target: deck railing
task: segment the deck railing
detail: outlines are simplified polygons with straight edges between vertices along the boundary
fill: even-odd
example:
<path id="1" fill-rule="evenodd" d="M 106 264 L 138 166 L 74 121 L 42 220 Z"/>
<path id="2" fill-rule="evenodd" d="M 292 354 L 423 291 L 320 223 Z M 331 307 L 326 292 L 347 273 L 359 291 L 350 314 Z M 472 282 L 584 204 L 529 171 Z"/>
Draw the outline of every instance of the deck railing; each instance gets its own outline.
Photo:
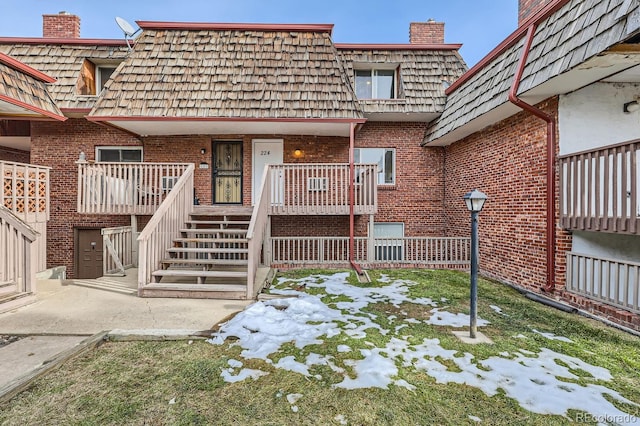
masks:
<path id="1" fill-rule="evenodd" d="M 158 209 L 180 177 L 184 174 L 189 165 L 185 164 L 155 163 L 98 163 L 78 162 L 78 200 L 77 209 L 79 213 L 94 214 L 152 215 Z"/>
<path id="2" fill-rule="evenodd" d="M 372 265 L 379 264 L 402 264 L 438 266 L 446 267 L 455 266 L 468 266 L 470 261 L 470 239 L 465 237 L 415 237 L 393 238 L 377 238 L 355 237 L 355 261 Z M 296 265 L 307 264 L 326 265 L 337 264 L 348 264 L 349 260 L 348 252 L 349 242 L 349 237 L 271 237 L 271 262 L 276 265 L 285 264 Z"/>
<path id="3" fill-rule="evenodd" d="M 349 214 L 349 192 L 350 172 L 348 164 L 335 164 L 285 164 L 269 166 L 269 180 L 271 184 L 271 214 L 278 215 L 344 215 Z M 377 164 L 357 164 L 355 172 L 354 210 L 355 214 L 375 214 L 377 210 Z"/>
<path id="4" fill-rule="evenodd" d="M 567 290 L 598 301 L 625 309 L 640 314 L 640 263 L 610 259 L 572 252 L 568 252 L 567 257 L 567 281 L 566 286 Z"/>
<path id="5" fill-rule="evenodd" d="M 101 231 L 103 238 L 103 275 L 112 275 L 123 276 L 126 274 L 125 270 L 134 266 L 133 231 L 131 226 L 121 226 L 123 227 L 103 228 Z"/>
<path id="6" fill-rule="evenodd" d="M 35 291 L 35 276 L 36 270 L 34 242 L 39 234 L 8 209 L 0 205 L 0 254 L 0 282 L 6 290 L 5 285 L 9 285 L 13 284 L 15 287 L 11 289 L 13 293 L 31 293 Z"/>
<path id="7" fill-rule="evenodd" d="M 189 164 L 171 189 L 163 203 L 157 210 L 138 237 L 139 251 L 138 282 L 139 291 L 151 281 L 152 273 L 158 266 L 165 255 L 167 248 L 171 247 L 174 239 L 180 237 L 180 230 L 186 222 L 193 208 L 194 164 Z"/>
<path id="8" fill-rule="evenodd" d="M 272 181 L 267 178 L 269 172 L 269 168 L 265 168 L 263 174 L 261 187 L 258 191 L 258 195 L 253 210 L 250 223 L 247 232 L 248 248 L 247 293 L 247 299 L 252 299 L 257 291 L 255 280 L 258 267 L 263 263 L 267 263 L 262 257 L 264 250 L 264 242 L 268 239 L 269 225 L 269 207 L 271 199 Z"/>
<path id="9" fill-rule="evenodd" d="M 22 220 L 30 224 L 38 222 L 45 222 L 49 219 L 50 209 L 50 187 L 49 182 L 50 168 L 28 164 L 0 161 L 0 177 L 2 184 L 2 191 L 0 191 L 0 205 L 5 207 Z"/>
<path id="10" fill-rule="evenodd" d="M 560 224 L 565 228 L 575 230 L 586 230 L 617 233 L 640 234 L 640 198 L 638 193 L 640 186 L 640 163 L 637 158 L 640 147 L 640 141 L 632 141 L 559 157 L 560 167 Z"/>

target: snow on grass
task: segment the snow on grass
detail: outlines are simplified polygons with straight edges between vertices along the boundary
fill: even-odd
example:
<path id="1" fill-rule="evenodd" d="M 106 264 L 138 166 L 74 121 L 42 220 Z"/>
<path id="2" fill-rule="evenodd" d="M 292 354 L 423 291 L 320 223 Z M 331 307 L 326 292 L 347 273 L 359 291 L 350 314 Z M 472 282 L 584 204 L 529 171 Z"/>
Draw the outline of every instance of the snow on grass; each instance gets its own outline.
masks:
<path id="1" fill-rule="evenodd" d="M 324 294 L 315 295 L 292 289 L 276 289 L 271 292 L 292 297 L 255 303 L 223 325 L 209 342 L 220 345 L 228 338 L 238 338 L 233 344 L 242 346 L 241 356 L 246 359 L 260 358 L 277 368 L 309 376 L 311 366 L 322 365 L 343 376 L 342 381 L 332 386 L 345 389 L 403 387 L 409 390 L 416 389 L 414 385 L 398 378 L 399 366 L 423 372 L 441 384 L 456 383 L 476 387 L 491 397 L 501 392 L 517 401 L 521 407 L 535 413 L 565 415 L 572 409 L 586 412 L 596 417 L 611 417 L 628 419 L 630 424 L 637 424 L 640 420 L 621 411 L 611 401 L 637 405 L 601 384 L 613 379 L 607 369 L 591 365 L 579 359 L 544 348 L 537 353 L 522 349 L 513 353 L 503 351 L 498 356 L 478 360 L 473 354 L 442 348 L 439 339 L 425 339 L 419 344 L 412 344 L 398 333 L 403 326 L 388 330 L 374 322 L 376 316 L 361 311 L 369 304 L 388 303 L 398 307 L 405 302 L 433 307 L 430 319 L 425 322 L 406 317 L 403 322 L 405 327 L 410 323 L 455 326 L 469 325 L 469 316 L 439 310 L 435 302 L 427 298 L 412 299 L 408 294 L 412 282 L 405 280 L 392 280 L 387 276 L 383 276 L 384 287 L 355 287 L 347 282 L 348 272 L 324 276 L 318 275 L 296 280 L 288 280 L 295 288 L 321 289 Z M 310 345 L 320 345 L 332 337 L 343 335 L 358 339 L 366 337 L 368 330 L 377 330 L 388 341 L 382 348 L 364 340 L 370 349 L 359 349 L 360 358 L 337 361 L 332 355 L 308 354 L 302 363 L 293 355 L 282 357 L 275 363 L 270 357 L 278 353 L 284 343 L 293 343 L 298 350 Z M 234 375 L 234 369 L 243 366 L 239 360 L 229 360 L 231 368 L 221 371 L 225 381 L 238 381 L 251 377 L 255 379 L 265 373 L 258 370 L 243 369 Z M 549 339 L 569 341 L 569 339 L 533 330 Z M 350 353 L 351 347 L 339 344 L 337 353 Z M 292 410 L 297 411 L 298 407 L 291 400 Z M 478 326 L 488 323 L 478 318 Z M 456 366 L 453 372 L 446 364 Z M 331 302 L 323 303 L 322 296 Z"/>
<path id="2" fill-rule="evenodd" d="M 556 336 L 555 334 L 551 333 L 541 332 L 535 329 L 532 329 L 533 332 L 542 336 L 550 340 L 555 340 L 569 343 L 573 343 L 573 341 L 565 337 L 561 336 Z"/>
<path id="3" fill-rule="evenodd" d="M 470 322 L 470 316 L 466 314 L 460 313 L 455 314 L 447 311 L 441 311 L 437 308 L 431 309 L 431 317 L 424 322 L 432 325 L 449 326 L 459 328 L 469 326 Z M 477 326 L 484 326 L 490 323 L 484 319 L 478 318 L 477 321 Z"/>

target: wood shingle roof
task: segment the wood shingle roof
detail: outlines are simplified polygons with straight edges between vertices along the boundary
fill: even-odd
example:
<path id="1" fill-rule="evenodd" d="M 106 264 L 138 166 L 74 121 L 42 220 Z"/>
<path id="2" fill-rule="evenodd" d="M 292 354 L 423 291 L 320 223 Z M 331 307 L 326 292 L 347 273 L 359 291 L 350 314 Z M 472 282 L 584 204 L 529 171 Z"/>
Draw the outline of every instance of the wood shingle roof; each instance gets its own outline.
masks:
<path id="1" fill-rule="evenodd" d="M 621 41 L 639 29 L 640 21 L 640 4 L 635 0 L 570 0 L 561 5 L 558 10 L 540 22 L 536 30 L 519 89 L 520 95 L 576 67 Z M 449 94 L 443 114 L 429 126 L 425 139 L 425 143 L 438 140 L 497 108 L 508 103 L 508 95 L 523 46 L 524 32 L 522 27 L 518 30 L 522 35 L 515 42 Z"/>
<path id="2" fill-rule="evenodd" d="M 29 69 L 13 59 L 3 54 L 0 54 L 0 100 L 34 113 L 56 119 L 61 120 L 65 119 L 48 92 L 46 83 L 54 81 L 53 79 L 39 77 L 37 70 L 31 73 Z"/>
<path id="3" fill-rule="evenodd" d="M 162 117 L 195 118 L 218 117 L 222 118 L 299 119 L 349 119 L 363 116 L 328 31 L 311 30 L 180 28 L 155 28 L 151 25 L 143 31 L 129 57 L 113 75 L 104 92 L 89 117 Z"/>
<path id="4" fill-rule="evenodd" d="M 43 39 L 25 42 L 21 40 L 0 39 L 0 51 L 7 54 L 32 67 L 53 77 L 57 80 L 54 84 L 49 85 L 48 90 L 58 107 L 62 109 L 91 109 L 98 97 L 78 94 L 76 88 L 84 60 L 87 59 L 98 62 L 105 61 L 112 63 L 121 61 L 127 54 L 127 49 L 120 40 L 114 40 L 110 45 L 102 43 L 91 44 L 53 43 L 49 40 Z"/>
<path id="5" fill-rule="evenodd" d="M 389 100 L 359 100 L 365 113 L 439 113 L 443 111 L 446 99 L 445 90 L 446 86 L 460 77 L 467 69 L 466 65 L 458 52 L 456 48 L 448 48 L 436 49 L 432 47 L 423 49 L 417 49 L 409 44 L 406 49 L 398 48 L 386 50 L 382 48 L 369 49 L 344 47 L 337 45 L 352 84 L 355 88 L 354 69 L 369 66 L 373 68 L 377 65 L 397 64 L 399 73 L 398 98 Z"/>

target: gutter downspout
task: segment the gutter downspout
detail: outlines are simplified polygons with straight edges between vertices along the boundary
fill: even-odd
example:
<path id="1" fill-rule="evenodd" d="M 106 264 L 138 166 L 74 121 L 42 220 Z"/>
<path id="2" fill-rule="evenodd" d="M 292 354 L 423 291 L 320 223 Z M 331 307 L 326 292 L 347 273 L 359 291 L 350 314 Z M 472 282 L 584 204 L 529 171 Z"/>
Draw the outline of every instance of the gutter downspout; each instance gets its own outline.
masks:
<path id="1" fill-rule="evenodd" d="M 556 129 L 555 118 L 536 107 L 529 104 L 523 101 L 517 97 L 517 93 L 537 26 L 535 23 L 528 27 L 521 56 L 515 73 L 514 78 L 509 94 L 509 101 L 515 105 L 543 120 L 547 123 L 546 177 L 546 201 L 547 205 L 546 214 L 547 227 L 546 231 L 547 273 L 547 282 L 542 288 L 543 291 L 553 293 L 556 279 L 555 272 L 555 250 L 556 246 L 555 239 L 556 235 L 555 226 L 555 217 L 556 213 L 555 202 L 555 171 L 554 167 L 555 161 Z"/>
<path id="2" fill-rule="evenodd" d="M 354 184 L 355 178 L 354 152 L 355 138 L 355 123 L 351 122 L 350 125 L 350 135 L 349 158 L 349 260 L 351 265 L 359 275 L 363 274 L 362 269 L 355 262 L 355 238 L 354 234 L 355 222 L 355 209 L 354 205 L 355 201 L 355 188 Z"/>

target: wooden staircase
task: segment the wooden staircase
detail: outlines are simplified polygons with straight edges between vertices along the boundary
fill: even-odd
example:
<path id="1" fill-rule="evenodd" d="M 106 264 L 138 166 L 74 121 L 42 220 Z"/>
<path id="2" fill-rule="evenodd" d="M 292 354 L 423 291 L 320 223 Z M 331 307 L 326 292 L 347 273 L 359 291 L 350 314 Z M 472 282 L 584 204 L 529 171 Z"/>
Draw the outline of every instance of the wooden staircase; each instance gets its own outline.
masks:
<path id="1" fill-rule="evenodd" d="M 152 282 L 143 288 L 141 296 L 152 297 L 214 298 L 219 299 L 245 299 L 247 294 L 247 282 L 248 248 L 247 231 L 251 218 L 252 208 L 239 206 L 228 207 L 214 206 L 195 206 L 189 219 L 180 230 L 181 236 L 173 240 L 173 246 L 166 250 L 166 256 L 161 262 L 161 268 L 152 273 Z"/>
<path id="2" fill-rule="evenodd" d="M 35 302 L 36 298 L 35 294 L 32 293 L 20 292 L 16 290 L 17 285 L 13 282 L 0 281 L 0 313 L 7 312 L 22 306 Z"/>

